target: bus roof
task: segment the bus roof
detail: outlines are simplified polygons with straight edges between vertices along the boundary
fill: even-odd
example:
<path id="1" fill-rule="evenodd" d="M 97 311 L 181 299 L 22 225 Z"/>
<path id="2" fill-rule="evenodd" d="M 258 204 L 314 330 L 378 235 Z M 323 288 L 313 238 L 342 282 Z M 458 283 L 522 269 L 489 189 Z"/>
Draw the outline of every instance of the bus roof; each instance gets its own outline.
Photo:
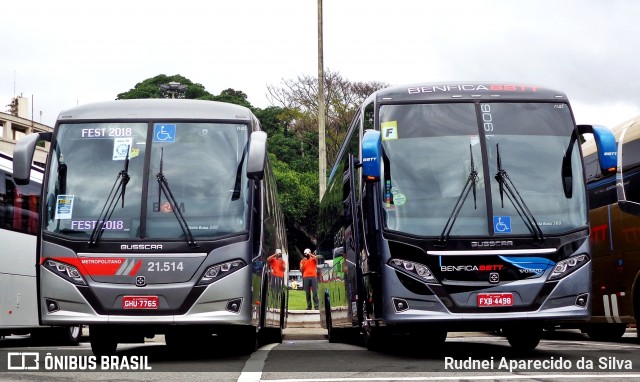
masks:
<path id="1" fill-rule="evenodd" d="M 562 92 L 529 84 L 486 82 L 444 82 L 442 83 L 417 83 L 390 87 L 374 92 L 367 101 L 375 97 L 377 102 L 384 103 L 428 101 L 467 100 L 520 100 L 557 101 L 566 101 L 566 95 Z"/>
<path id="2" fill-rule="evenodd" d="M 619 140 L 619 138 L 622 132 L 625 127 L 629 128 L 636 124 L 640 124 L 640 115 L 639 115 L 616 126 L 611 129 L 614 135 L 617 143 Z M 597 148 L 594 140 L 590 138 L 584 143 L 582 145 L 583 156 L 585 157 L 597 151 Z M 628 130 L 625 136 L 625 142 L 640 139 L 640 129 L 636 128 Z"/>
<path id="3" fill-rule="evenodd" d="M 209 119 L 214 120 L 218 119 L 250 121 L 252 116 L 251 111 L 246 107 L 234 104 L 214 101 L 185 99 L 136 99 L 132 100 L 118 100 L 94 103 L 83 105 L 63 111 L 58 115 L 58 123 L 76 120 L 93 120 L 116 119 L 128 120 L 135 119 Z"/>

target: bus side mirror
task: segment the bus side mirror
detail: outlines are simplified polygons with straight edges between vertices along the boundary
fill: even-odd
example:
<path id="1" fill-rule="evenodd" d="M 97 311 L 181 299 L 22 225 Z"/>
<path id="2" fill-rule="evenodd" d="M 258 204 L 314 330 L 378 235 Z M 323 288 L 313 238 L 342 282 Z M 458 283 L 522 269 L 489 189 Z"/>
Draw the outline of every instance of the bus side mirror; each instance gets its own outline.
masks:
<path id="1" fill-rule="evenodd" d="M 246 175 L 249 179 L 259 180 L 263 179 L 266 160 L 266 149 L 267 133 L 263 131 L 253 131 L 250 137 Z"/>
<path id="2" fill-rule="evenodd" d="M 41 140 L 49 141 L 50 142 L 52 138 L 52 133 L 48 132 L 42 132 L 40 133 L 32 133 L 18 140 L 14 149 L 13 158 L 13 177 L 15 182 L 20 185 L 24 185 L 28 184 L 30 180 L 31 166 L 37 142 Z"/>
<path id="3" fill-rule="evenodd" d="M 591 133 L 594 137 L 598 153 L 598 160 L 600 167 L 601 173 L 605 175 L 616 171 L 618 159 L 617 146 L 615 137 L 612 131 L 604 126 L 594 125 L 578 125 L 578 132 L 581 134 Z"/>
<path id="4" fill-rule="evenodd" d="M 381 135 L 379 131 L 373 130 L 365 130 L 362 141 L 362 164 L 363 176 L 366 182 L 376 182 L 380 180 L 381 166 L 381 155 L 382 151 L 381 140 Z"/>

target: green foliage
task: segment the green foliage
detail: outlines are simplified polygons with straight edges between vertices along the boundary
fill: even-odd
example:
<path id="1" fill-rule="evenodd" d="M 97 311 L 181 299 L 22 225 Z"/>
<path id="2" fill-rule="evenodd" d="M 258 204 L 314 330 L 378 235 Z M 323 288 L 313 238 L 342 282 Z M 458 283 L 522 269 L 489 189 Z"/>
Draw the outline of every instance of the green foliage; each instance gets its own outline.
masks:
<path id="1" fill-rule="evenodd" d="M 318 206 L 318 180 L 317 171 L 301 172 L 295 170 L 287 163 L 280 160 L 280 156 L 270 152 L 269 158 L 273 168 L 276 180 L 279 198 L 287 225 L 292 224 L 298 229 L 304 231 L 311 238 L 315 236 L 316 225 Z"/>
<path id="2" fill-rule="evenodd" d="M 196 83 L 180 75 L 169 76 L 161 74 L 145 80 L 135 85 L 135 87 L 126 92 L 118 94 L 117 99 L 134 99 L 157 98 L 164 98 L 167 96 L 160 90 L 160 85 L 172 82 L 177 82 L 188 87 L 184 91 L 184 98 L 191 99 L 206 99 L 209 97 L 213 97 L 213 95 L 206 91 L 203 85 Z"/>

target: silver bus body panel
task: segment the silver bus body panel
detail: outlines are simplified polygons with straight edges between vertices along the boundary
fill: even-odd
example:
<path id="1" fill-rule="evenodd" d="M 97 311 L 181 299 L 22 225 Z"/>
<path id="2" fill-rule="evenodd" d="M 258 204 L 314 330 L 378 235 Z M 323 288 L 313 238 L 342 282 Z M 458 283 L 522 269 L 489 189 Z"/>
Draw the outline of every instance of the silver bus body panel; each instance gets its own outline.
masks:
<path id="1" fill-rule="evenodd" d="M 58 311 L 51 313 L 47 312 L 45 300 L 48 295 L 43 290 L 42 301 L 43 323 L 48 324 L 73 323 L 84 324 L 116 323 L 127 324 L 227 324 L 251 325 L 252 308 L 250 303 L 250 291 L 238 291 L 238 285 L 246 285 L 245 280 L 251 276 L 251 268 L 247 266 L 209 285 L 185 315 L 100 315 L 91 306 L 84 296 L 80 293 L 75 285 L 59 277 L 46 269 L 41 268 L 41 279 L 55 291 L 54 296 L 60 307 Z M 243 302 L 239 314 L 224 310 L 228 300 L 241 298 Z M 166 291 L 185 289 L 190 290 L 192 286 L 171 284 L 164 287 Z M 119 287 L 121 295 L 130 294 L 131 287 Z"/>
<path id="2" fill-rule="evenodd" d="M 405 324 L 429 321 L 458 322 L 463 321 L 467 322 L 529 320 L 566 320 L 589 319 L 589 310 L 585 307 L 581 307 L 574 305 L 578 295 L 590 292 L 591 281 L 591 261 L 559 281 L 551 293 L 536 311 L 510 312 L 506 309 L 503 313 L 482 313 L 480 307 L 475 313 L 454 313 L 449 311 L 436 295 L 423 296 L 411 293 L 403 287 L 391 267 L 385 267 L 383 278 L 387 283 L 384 287 L 389 291 L 390 296 L 408 301 L 409 309 L 401 312 L 396 312 L 391 299 L 384 300 L 384 306 L 383 323 L 388 325 L 393 324 Z M 523 280 L 496 286 L 492 288 L 481 290 L 484 293 L 512 292 L 514 297 L 514 308 L 521 304 L 523 300 L 536 297 L 548 275 L 544 274 L 540 279 L 532 280 Z M 454 299 L 459 300 L 475 301 L 478 292 L 471 292 L 449 296 Z"/>
<path id="3" fill-rule="evenodd" d="M 187 254 L 187 258 L 204 258 L 199 267 L 188 282 L 150 284 L 144 287 L 137 287 L 134 283 L 135 277 L 131 276 L 131 283 L 123 284 L 93 281 L 90 275 L 83 275 L 91 290 L 105 309 L 120 310 L 123 314 L 111 315 L 98 314 L 74 284 L 56 275 L 40 265 L 40 274 L 42 282 L 48 288 L 41 291 L 42 317 L 43 323 L 51 324 L 59 322 L 75 322 L 79 324 L 151 322 L 172 324 L 179 323 L 234 323 L 251 324 L 251 310 L 252 292 L 249 287 L 252 275 L 251 264 L 216 281 L 206 287 L 204 291 L 184 315 L 139 315 L 132 311 L 122 309 L 122 297 L 126 295 L 151 295 L 159 297 L 160 308 L 173 309 L 180 307 L 201 277 L 205 269 L 211 265 L 235 259 L 238 253 L 249 250 L 247 242 L 240 242 L 217 248 L 205 256 L 199 253 Z M 82 253 L 77 256 L 71 249 L 44 241 L 42 251 L 54 259 L 74 258 L 103 257 L 104 253 Z M 240 298 L 244 301 L 239 313 L 225 311 L 227 301 Z M 51 313 L 47 312 L 45 299 L 57 300 L 61 310 Z M 125 253 L 113 256 L 142 258 L 157 255 L 150 253 Z M 167 256 L 181 257 L 183 254 L 163 254 Z M 243 291 L 239 286 L 247 286 Z"/>

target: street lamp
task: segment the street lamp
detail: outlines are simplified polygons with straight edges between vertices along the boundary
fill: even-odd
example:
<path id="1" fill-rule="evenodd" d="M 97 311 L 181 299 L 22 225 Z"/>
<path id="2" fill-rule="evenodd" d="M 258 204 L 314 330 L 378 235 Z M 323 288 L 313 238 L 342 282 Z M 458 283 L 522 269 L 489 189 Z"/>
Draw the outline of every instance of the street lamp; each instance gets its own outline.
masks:
<path id="1" fill-rule="evenodd" d="M 163 84 L 159 85 L 159 86 L 165 97 L 165 98 L 169 98 L 168 96 L 170 93 L 172 99 L 179 98 L 184 98 L 184 92 L 187 88 L 187 85 L 183 85 L 177 82 L 172 81 L 167 84 Z"/>

